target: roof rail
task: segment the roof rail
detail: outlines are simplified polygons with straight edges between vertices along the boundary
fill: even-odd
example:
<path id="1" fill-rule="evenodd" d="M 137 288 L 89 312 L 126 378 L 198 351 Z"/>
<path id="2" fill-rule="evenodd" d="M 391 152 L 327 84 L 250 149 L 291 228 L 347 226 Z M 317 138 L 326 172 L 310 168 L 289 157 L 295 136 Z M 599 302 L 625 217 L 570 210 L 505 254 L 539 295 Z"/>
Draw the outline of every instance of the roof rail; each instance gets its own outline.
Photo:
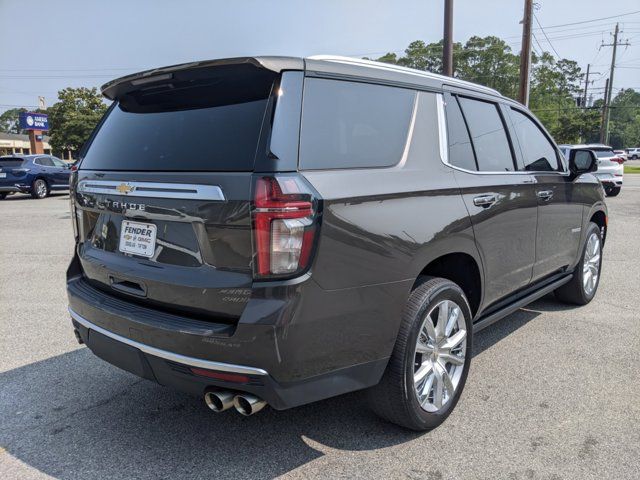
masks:
<path id="1" fill-rule="evenodd" d="M 422 77 L 440 81 L 454 85 L 466 86 L 472 88 L 485 91 L 495 95 L 502 96 L 502 94 L 493 88 L 467 81 L 430 72 L 397 65 L 352 57 L 329 55 L 314 55 L 306 58 L 314 60 L 348 64 L 353 65 L 358 65 L 371 68 L 398 72 Z"/>

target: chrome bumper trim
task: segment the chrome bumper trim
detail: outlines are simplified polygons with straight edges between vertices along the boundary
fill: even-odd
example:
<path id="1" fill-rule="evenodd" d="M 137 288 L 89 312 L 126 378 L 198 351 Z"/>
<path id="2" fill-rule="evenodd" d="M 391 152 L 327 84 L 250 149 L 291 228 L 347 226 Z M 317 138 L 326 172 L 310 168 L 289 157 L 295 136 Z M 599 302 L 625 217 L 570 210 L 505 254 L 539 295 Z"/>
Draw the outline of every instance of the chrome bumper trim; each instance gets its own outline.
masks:
<path id="1" fill-rule="evenodd" d="M 95 331 L 111 338 L 115 340 L 138 349 L 148 354 L 178 363 L 199 368 L 242 374 L 263 376 L 269 373 L 262 369 L 239 365 L 218 362 L 191 357 L 171 352 L 147 345 L 130 339 L 109 331 L 94 324 L 77 313 L 69 307 L 68 309 L 69 313 L 73 319 L 87 328 Z"/>

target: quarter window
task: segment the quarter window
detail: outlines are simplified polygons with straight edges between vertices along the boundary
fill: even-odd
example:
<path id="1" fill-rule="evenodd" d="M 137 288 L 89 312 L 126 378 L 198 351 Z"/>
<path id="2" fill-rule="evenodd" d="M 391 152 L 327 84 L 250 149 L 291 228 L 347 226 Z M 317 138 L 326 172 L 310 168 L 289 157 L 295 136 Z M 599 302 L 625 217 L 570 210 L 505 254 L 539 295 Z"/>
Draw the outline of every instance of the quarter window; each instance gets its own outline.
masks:
<path id="1" fill-rule="evenodd" d="M 41 157 L 37 159 L 36 158 L 35 163 L 42 166 L 49 166 L 53 167 L 54 165 L 53 161 L 50 158 L 46 157 Z"/>
<path id="2" fill-rule="evenodd" d="M 445 106 L 448 138 L 448 163 L 454 166 L 473 171 L 477 170 L 474 153 L 468 131 L 457 100 L 454 96 L 447 95 Z"/>
<path id="3" fill-rule="evenodd" d="M 524 164 L 524 170 L 529 171 L 558 171 L 558 160 L 555 148 L 540 129 L 528 116 L 517 110 L 511 108 L 511 117 L 515 132 L 519 142 Z"/>
<path id="4" fill-rule="evenodd" d="M 512 153 L 502 119 L 496 104 L 489 102 L 458 97 L 471 135 L 479 170 L 494 172 L 514 171 L 514 165 Z"/>
<path id="5" fill-rule="evenodd" d="M 412 90 L 378 85 L 323 79 L 309 78 L 305 80 L 300 146 L 300 169 L 325 169 L 387 167 L 397 164 L 401 159 L 407 138 L 416 93 Z"/>
<path id="6" fill-rule="evenodd" d="M 51 160 L 56 167 L 64 167 L 67 165 L 63 161 L 55 157 L 50 157 Z"/>

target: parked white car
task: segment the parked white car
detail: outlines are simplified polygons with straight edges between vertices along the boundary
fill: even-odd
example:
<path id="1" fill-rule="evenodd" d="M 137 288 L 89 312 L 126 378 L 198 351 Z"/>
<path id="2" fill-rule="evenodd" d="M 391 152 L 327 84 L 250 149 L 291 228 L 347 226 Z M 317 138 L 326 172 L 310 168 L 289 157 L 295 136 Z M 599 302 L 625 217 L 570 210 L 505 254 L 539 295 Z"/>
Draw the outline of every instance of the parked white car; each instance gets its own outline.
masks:
<path id="1" fill-rule="evenodd" d="M 628 160 L 628 156 L 626 151 L 624 150 L 614 150 L 613 152 L 619 157 L 623 159 L 626 162 Z"/>
<path id="2" fill-rule="evenodd" d="M 616 196 L 620 193 L 623 183 L 623 175 L 624 169 L 623 164 L 625 160 L 614 152 L 611 146 L 600 144 L 589 144 L 585 145 L 560 145 L 559 147 L 565 157 L 569 159 L 569 152 L 573 149 L 589 149 L 595 152 L 598 159 L 598 171 L 593 173 L 601 182 L 607 196 Z"/>
<path id="3" fill-rule="evenodd" d="M 635 147 L 637 148 L 633 148 L 627 149 L 627 155 L 628 159 L 630 159 L 635 160 L 640 158 L 640 147 Z"/>

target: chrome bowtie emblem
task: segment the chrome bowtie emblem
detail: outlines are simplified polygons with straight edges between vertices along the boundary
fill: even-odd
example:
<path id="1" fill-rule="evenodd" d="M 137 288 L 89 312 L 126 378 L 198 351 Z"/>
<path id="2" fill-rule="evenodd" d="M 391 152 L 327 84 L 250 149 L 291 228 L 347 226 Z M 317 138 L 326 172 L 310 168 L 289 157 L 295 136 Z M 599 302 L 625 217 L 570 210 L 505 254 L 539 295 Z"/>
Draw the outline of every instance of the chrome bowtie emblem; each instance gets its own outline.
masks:
<path id="1" fill-rule="evenodd" d="M 135 190 L 135 187 L 127 183 L 122 183 L 116 187 L 116 190 L 121 194 L 127 195 Z"/>

